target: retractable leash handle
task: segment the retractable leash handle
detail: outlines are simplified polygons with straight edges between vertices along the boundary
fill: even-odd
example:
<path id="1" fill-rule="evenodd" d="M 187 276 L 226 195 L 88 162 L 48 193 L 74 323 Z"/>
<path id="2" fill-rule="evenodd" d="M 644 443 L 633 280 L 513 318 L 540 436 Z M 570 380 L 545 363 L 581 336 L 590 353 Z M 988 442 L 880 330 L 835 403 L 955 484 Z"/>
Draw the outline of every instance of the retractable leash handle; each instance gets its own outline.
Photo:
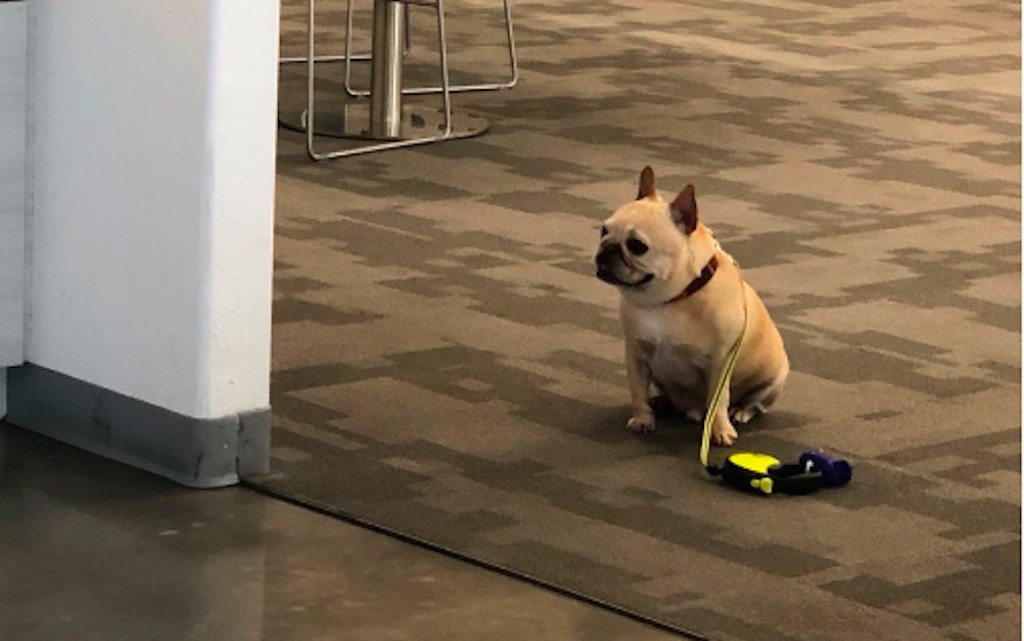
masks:
<path id="1" fill-rule="evenodd" d="M 742 452 L 730 454 L 722 468 L 708 463 L 711 429 L 721 403 L 723 392 L 729 384 L 745 335 L 748 318 L 745 289 L 743 293 L 744 315 L 743 328 L 727 355 L 726 363 L 713 393 L 704 421 L 700 453 L 700 463 L 711 476 L 720 476 L 728 484 L 739 489 L 768 495 L 779 493 L 794 495 L 803 495 L 812 493 L 823 487 L 838 487 L 850 482 L 853 468 L 844 459 L 830 455 L 821 450 L 805 451 L 797 463 L 783 464 L 775 457 L 762 453 Z M 740 266 L 733 260 L 738 272 Z M 740 274 L 741 287 L 744 280 Z"/>
<path id="2" fill-rule="evenodd" d="M 746 452 L 729 455 L 722 468 L 709 468 L 709 472 L 720 475 L 727 484 L 740 489 L 768 495 L 777 494 L 801 495 L 811 493 L 823 487 L 821 472 L 814 470 L 809 470 L 797 463 L 783 464 L 776 458 L 765 454 Z"/>

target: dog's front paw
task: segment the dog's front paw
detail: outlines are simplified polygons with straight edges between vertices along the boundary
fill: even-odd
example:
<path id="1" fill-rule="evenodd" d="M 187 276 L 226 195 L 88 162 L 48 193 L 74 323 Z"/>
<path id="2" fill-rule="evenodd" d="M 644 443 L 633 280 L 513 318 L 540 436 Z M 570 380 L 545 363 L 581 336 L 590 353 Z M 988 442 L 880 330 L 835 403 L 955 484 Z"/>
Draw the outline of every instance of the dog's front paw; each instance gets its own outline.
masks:
<path id="1" fill-rule="evenodd" d="M 733 445 L 738 438 L 738 434 L 731 424 L 727 419 L 723 421 L 719 420 L 713 424 L 711 432 L 711 440 L 716 445 L 726 447 Z"/>
<path id="2" fill-rule="evenodd" d="M 652 413 L 631 416 L 626 425 L 627 429 L 635 433 L 646 433 L 655 431 L 656 423 L 655 417 Z"/>

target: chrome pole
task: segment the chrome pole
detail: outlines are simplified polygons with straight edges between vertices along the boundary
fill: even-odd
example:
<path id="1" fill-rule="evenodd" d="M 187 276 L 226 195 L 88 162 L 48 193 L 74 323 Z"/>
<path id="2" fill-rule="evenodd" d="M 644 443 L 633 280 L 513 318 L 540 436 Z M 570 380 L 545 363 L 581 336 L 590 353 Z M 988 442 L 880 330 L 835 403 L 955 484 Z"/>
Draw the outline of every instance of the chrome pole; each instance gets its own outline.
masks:
<path id="1" fill-rule="evenodd" d="M 405 26 L 404 15 L 406 8 L 403 3 L 392 0 L 374 0 L 371 66 L 370 111 L 370 132 L 373 137 L 379 139 L 401 139 L 402 107 L 402 56 Z"/>
<path id="2" fill-rule="evenodd" d="M 316 159 L 314 148 L 315 118 L 315 65 L 316 61 L 315 50 L 315 0 L 308 0 L 307 31 L 307 103 L 304 126 L 305 128 L 307 153 L 311 158 Z"/>

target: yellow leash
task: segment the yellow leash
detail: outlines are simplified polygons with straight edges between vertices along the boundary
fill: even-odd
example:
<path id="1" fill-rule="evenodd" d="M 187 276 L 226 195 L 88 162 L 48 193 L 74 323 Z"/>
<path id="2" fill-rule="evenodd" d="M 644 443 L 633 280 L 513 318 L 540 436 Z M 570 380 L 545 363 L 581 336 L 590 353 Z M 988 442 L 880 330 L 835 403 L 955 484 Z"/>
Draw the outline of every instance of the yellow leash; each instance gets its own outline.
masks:
<path id="1" fill-rule="evenodd" d="M 708 461 L 710 442 L 711 428 L 721 402 L 721 395 L 730 383 L 732 374 L 745 336 L 748 318 L 747 304 L 744 280 L 739 270 L 739 266 L 731 256 L 726 254 L 732 261 L 737 270 L 740 280 L 744 314 L 743 326 L 739 335 L 727 354 L 726 363 L 712 396 L 704 421 L 700 453 L 700 462 L 705 469 L 709 468 Z"/>

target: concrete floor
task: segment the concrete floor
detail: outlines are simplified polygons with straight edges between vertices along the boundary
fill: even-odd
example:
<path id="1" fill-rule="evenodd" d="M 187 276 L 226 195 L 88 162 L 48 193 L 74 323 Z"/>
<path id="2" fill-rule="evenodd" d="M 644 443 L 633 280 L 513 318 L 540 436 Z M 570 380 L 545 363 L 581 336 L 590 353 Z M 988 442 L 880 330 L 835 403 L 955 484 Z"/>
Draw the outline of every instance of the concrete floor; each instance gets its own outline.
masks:
<path id="1" fill-rule="evenodd" d="M 189 491 L 149 475 L 0 423 L 0 639 L 21 641 L 264 640 L 283 641 L 444 639 L 562 641 L 572 639 L 658 641 L 677 637 L 632 620 L 238 487 L 213 491 Z"/>

